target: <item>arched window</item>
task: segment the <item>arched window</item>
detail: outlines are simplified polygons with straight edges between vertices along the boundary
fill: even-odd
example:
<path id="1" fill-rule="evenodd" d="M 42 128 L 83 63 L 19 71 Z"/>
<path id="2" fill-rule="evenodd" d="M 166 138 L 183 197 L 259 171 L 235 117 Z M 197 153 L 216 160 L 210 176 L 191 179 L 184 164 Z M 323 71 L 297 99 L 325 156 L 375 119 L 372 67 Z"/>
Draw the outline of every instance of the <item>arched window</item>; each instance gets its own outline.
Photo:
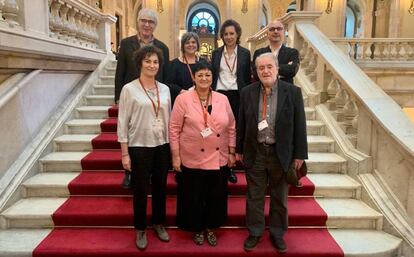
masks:
<path id="1" fill-rule="evenodd" d="M 296 1 L 294 1 L 290 3 L 286 12 L 288 13 L 292 11 L 296 11 L 297 9 Z"/>
<path id="2" fill-rule="evenodd" d="M 188 26 L 190 31 L 203 32 L 203 30 L 205 30 L 204 32 L 207 33 L 216 34 L 217 30 L 217 21 L 214 15 L 210 10 L 206 9 L 201 9 L 196 12 L 193 13 L 190 17 L 189 22 L 189 26 Z"/>

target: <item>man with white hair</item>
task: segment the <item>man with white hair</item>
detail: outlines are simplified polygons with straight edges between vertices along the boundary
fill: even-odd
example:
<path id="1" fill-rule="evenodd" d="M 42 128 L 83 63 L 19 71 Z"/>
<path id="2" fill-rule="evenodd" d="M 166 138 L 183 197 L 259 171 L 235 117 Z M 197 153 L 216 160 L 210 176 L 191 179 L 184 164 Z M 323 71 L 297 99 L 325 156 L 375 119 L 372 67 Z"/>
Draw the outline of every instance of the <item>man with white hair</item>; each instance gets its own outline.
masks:
<path id="1" fill-rule="evenodd" d="M 164 82 L 167 77 L 169 58 L 169 49 L 164 43 L 156 39 L 153 34 L 158 22 L 156 11 L 148 8 L 144 8 L 139 11 L 137 22 L 137 34 L 133 36 L 123 39 L 120 44 L 115 79 L 115 102 L 117 103 L 123 86 L 128 83 L 138 78 L 139 72 L 137 67 L 133 60 L 133 53 L 141 47 L 147 45 L 153 45 L 159 48 L 163 54 L 163 65 L 160 69 L 156 77 L 157 81 Z"/>
<path id="2" fill-rule="evenodd" d="M 290 165 L 294 165 L 296 169 L 300 168 L 304 160 L 308 158 L 306 131 L 306 120 L 301 89 L 289 83 L 278 79 L 278 65 L 277 58 L 271 53 L 265 53 L 257 57 L 256 64 L 258 76 L 260 80 L 242 89 L 240 97 L 239 115 L 237 125 L 236 159 L 242 162 L 246 168 L 247 192 L 246 215 L 246 225 L 250 233 L 244 244 L 244 250 L 249 251 L 256 247 L 265 229 L 265 220 L 264 209 L 266 189 L 269 185 L 270 197 L 269 222 L 270 238 L 278 253 L 284 253 L 287 249 L 284 236 L 288 228 L 288 212 L 287 208 L 288 186 L 286 179 L 286 174 Z"/>

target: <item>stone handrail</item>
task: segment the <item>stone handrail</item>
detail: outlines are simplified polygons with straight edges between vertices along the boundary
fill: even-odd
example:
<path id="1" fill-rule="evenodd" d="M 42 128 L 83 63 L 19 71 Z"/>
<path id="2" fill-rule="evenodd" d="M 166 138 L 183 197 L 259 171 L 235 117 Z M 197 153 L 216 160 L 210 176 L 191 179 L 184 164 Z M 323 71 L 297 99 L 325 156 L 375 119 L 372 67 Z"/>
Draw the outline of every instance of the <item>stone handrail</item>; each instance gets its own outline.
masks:
<path id="1" fill-rule="evenodd" d="M 344 52 L 348 54 L 350 58 L 359 61 L 414 61 L 414 38 L 331 38 L 332 41 L 341 48 Z"/>
<path id="2" fill-rule="evenodd" d="M 409 219 L 414 220 L 414 149 L 414 125 L 403 112 L 399 105 L 365 74 L 361 68 L 335 45 L 331 40 L 324 35 L 314 23 L 321 13 L 317 12 L 291 12 L 281 19 L 288 25 L 290 43 L 300 51 L 301 61 L 301 72 L 308 87 L 305 92 L 317 99 L 312 101 L 321 115 L 327 115 L 334 118 L 330 120 L 345 138 L 355 150 L 373 158 L 369 160 L 372 164 L 359 169 L 359 160 L 345 151 L 337 150 L 337 152 L 345 156 L 348 161 L 348 174 L 363 181 L 364 186 L 368 184 L 373 185 L 376 183 L 368 183 L 363 174 L 371 174 L 378 183 L 383 184 L 384 192 L 388 192 L 379 197 L 374 186 L 363 187 L 368 193 L 377 197 L 377 206 L 390 222 L 410 245 L 414 240 L 414 235 L 408 227 Z M 392 213 L 390 206 L 404 206 L 404 210 L 398 207 L 399 213 Z"/>
<path id="3" fill-rule="evenodd" d="M 30 44 L 31 51 L 36 52 L 40 50 L 41 54 L 59 56 L 65 47 L 76 49 L 77 50 L 66 50 L 62 57 L 79 57 L 88 58 L 88 54 L 82 53 L 79 49 L 85 50 L 95 54 L 88 59 L 102 59 L 104 55 L 111 52 L 110 37 L 110 25 L 116 21 L 115 17 L 104 14 L 79 0 L 0 0 L 0 41 L 2 35 L 10 40 L 4 40 L 4 45 L 0 46 L 0 50 L 3 48 L 8 50 L 20 52 L 25 52 L 29 49 L 19 49 L 19 45 L 16 41 L 22 41 L 26 40 L 26 45 Z"/>
<path id="4" fill-rule="evenodd" d="M 263 28 L 253 35 L 247 38 L 246 41 L 248 43 L 248 47 L 251 52 L 253 53 L 254 51 L 255 50 L 268 44 L 267 37 L 267 30 L 268 26 L 263 27 Z"/>

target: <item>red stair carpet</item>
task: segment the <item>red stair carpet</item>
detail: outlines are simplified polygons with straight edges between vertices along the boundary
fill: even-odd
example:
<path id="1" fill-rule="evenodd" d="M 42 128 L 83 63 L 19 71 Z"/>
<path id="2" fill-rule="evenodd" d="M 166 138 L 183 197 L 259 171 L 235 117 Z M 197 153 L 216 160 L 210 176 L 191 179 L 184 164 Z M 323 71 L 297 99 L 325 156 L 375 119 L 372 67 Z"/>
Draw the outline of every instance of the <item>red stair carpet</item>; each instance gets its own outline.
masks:
<path id="1" fill-rule="evenodd" d="M 148 248 L 144 251 L 137 250 L 135 243 L 135 232 L 132 227 L 133 221 L 131 190 L 122 189 L 120 185 L 123 178 L 123 173 L 119 145 L 116 141 L 116 117 L 119 109 L 115 106 L 108 109 L 108 119 L 101 123 L 102 133 L 92 140 L 93 150 L 81 160 L 83 171 L 69 183 L 69 191 L 71 195 L 66 202 L 59 207 L 52 217 L 56 228 L 37 246 L 33 253 L 33 257 L 69 257 L 82 256 L 87 257 L 104 256 L 119 257 L 142 256 L 167 256 L 171 257 L 202 256 L 250 256 L 258 257 L 279 256 L 271 244 L 267 231 L 263 236 L 262 241 L 252 252 L 246 253 L 243 249 L 243 242 L 248 234 L 245 224 L 245 204 L 246 180 L 243 172 L 237 172 L 238 184 L 229 184 L 228 216 L 227 227 L 217 230 L 218 242 L 217 247 L 211 247 L 206 243 L 201 246 L 195 245 L 192 240 L 192 234 L 175 228 L 168 229 L 172 240 L 168 243 L 162 242 L 156 238 L 152 230 L 148 229 Z M 303 178 L 303 188 L 289 188 L 289 217 L 290 227 L 286 236 L 288 252 L 282 256 L 290 257 L 344 257 L 343 252 L 324 227 L 328 216 L 313 198 L 314 186 L 309 179 Z M 168 175 L 167 225 L 175 226 L 176 198 L 176 183 L 173 172 Z M 151 211 L 151 200 L 147 209 Z M 268 212 L 268 198 L 265 212 Z"/>

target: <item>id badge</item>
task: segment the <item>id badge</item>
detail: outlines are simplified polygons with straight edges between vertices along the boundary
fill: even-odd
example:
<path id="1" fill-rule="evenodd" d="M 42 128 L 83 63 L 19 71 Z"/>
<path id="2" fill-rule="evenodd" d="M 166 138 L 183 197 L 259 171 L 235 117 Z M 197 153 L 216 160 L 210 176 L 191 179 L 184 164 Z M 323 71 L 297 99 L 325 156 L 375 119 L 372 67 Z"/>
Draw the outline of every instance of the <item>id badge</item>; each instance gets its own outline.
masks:
<path id="1" fill-rule="evenodd" d="M 153 123 L 153 128 L 154 134 L 155 134 L 157 138 L 162 138 L 164 133 L 164 125 L 161 119 L 155 119 Z"/>
<path id="2" fill-rule="evenodd" d="M 258 123 L 258 130 L 261 131 L 269 126 L 268 125 L 268 124 L 266 119 L 262 120 L 262 121 Z"/>
<path id="3" fill-rule="evenodd" d="M 207 138 L 208 136 L 212 134 L 212 132 L 211 128 L 208 127 L 201 131 L 201 134 L 203 138 Z"/>

